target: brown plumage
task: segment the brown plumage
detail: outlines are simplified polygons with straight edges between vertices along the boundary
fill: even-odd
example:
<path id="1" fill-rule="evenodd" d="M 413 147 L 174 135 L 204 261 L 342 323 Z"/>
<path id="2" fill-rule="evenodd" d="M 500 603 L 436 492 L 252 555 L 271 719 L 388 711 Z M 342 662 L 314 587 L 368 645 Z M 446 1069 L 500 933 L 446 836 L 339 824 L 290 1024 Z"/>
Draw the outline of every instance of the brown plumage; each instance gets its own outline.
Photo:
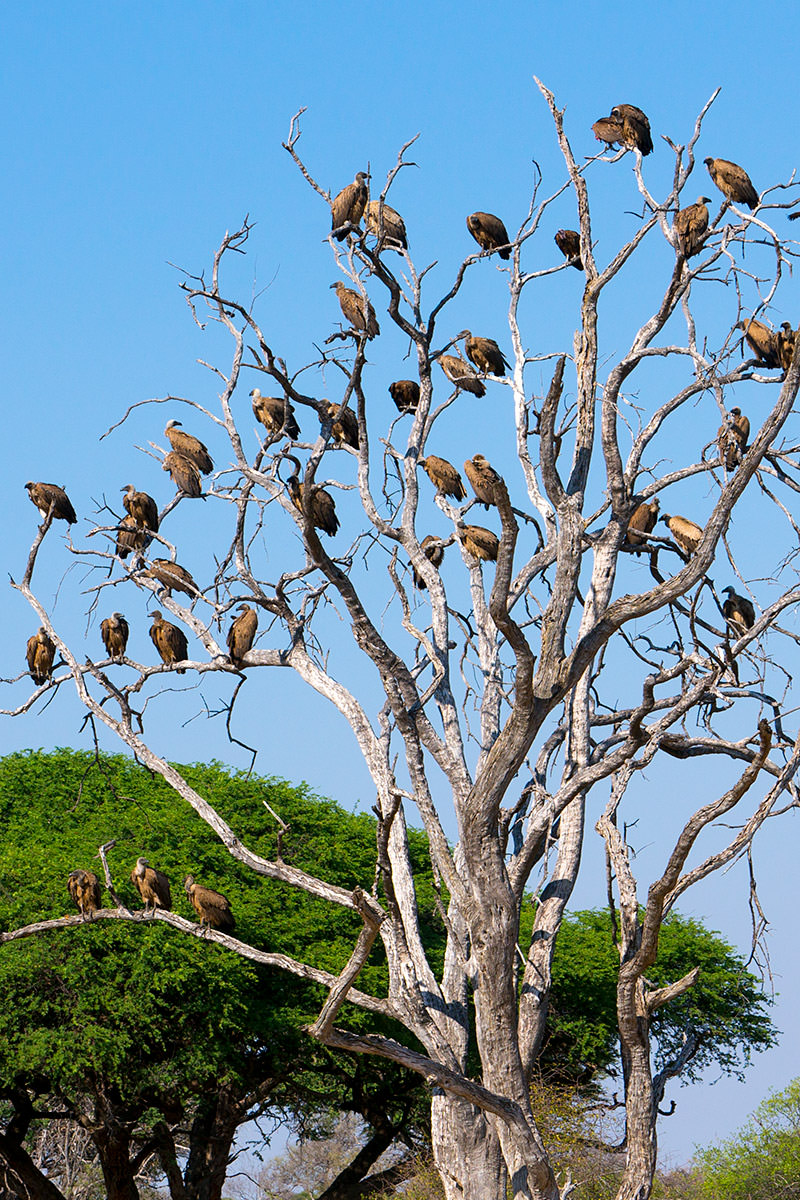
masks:
<path id="1" fill-rule="evenodd" d="M 368 203 L 366 209 L 366 229 L 377 237 L 380 245 L 400 251 L 407 248 L 407 236 L 404 221 L 397 211 L 385 202 L 381 205 L 380 200 L 375 200 Z"/>
<path id="2" fill-rule="evenodd" d="M 69 873 L 67 880 L 67 889 L 69 894 L 82 916 L 91 918 L 91 915 L 102 907 L 101 890 L 97 875 L 92 871 L 77 869 Z"/>
<path id="3" fill-rule="evenodd" d="M 342 227 L 349 225 L 358 226 L 364 212 L 367 202 L 368 191 L 367 184 L 368 175 L 363 172 L 358 172 L 353 182 L 341 190 L 334 199 L 331 206 L 332 220 L 331 226 L 333 235 L 338 241 L 343 241 L 351 231 Z"/>
<path id="4" fill-rule="evenodd" d="M 721 457 L 727 470 L 732 471 L 738 465 L 747 446 L 750 432 L 750 423 L 748 418 L 743 415 L 739 407 L 734 407 L 718 430 L 717 441 Z"/>
<path id="5" fill-rule="evenodd" d="M 665 513 L 661 518 L 667 525 L 676 541 L 688 555 L 692 555 L 696 550 L 703 536 L 703 529 L 697 524 L 689 519 L 679 515 L 670 515 Z"/>
<path id="6" fill-rule="evenodd" d="M 456 468 L 448 461 L 435 455 L 429 455 L 418 460 L 418 465 L 423 468 L 439 493 L 445 496 L 451 496 L 458 500 L 466 499 L 466 491 L 460 475 Z"/>
<path id="7" fill-rule="evenodd" d="M 490 338 L 473 336 L 468 329 L 457 336 L 465 338 L 465 350 L 468 357 L 481 372 L 503 377 L 509 365 L 496 341 Z"/>
<path id="8" fill-rule="evenodd" d="M 310 515 L 313 526 L 324 532 L 329 536 L 335 535 L 340 525 L 335 509 L 335 504 L 332 496 L 321 487 L 313 486 L 310 504 Z M 299 464 L 296 459 L 291 459 L 296 465 L 296 470 L 286 482 L 293 502 L 298 511 L 303 512 L 303 502 L 304 486 L 299 479 Z"/>
<path id="9" fill-rule="evenodd" d="M 752 210 L 758 206 L 758 195 L 749 177 L 744 169 L 734 162 L 720 158 L 713 158 L 709 156 L 704 161 L 713 182 L 726 198 L 732 202 L 745 204 Z"/>
<path id="10" fill-rule="evenodd" d="M 343 314 L 354 330 L 365 333 L 368 341 L 372 339 L 381 333 L 372 304 L 359 293 L 346 287 L 340 280 L 330 285 L 336 292 Z"/>
<path id="11" fill-rule="evenodd" d="M 235 618 L 231 625 L 227 635 L 227 644 L 230 657 L 235 666 L 241 666 L 243 659 L 252 647 L 258 624 L 257 612 L 245 603 L 239 605 L 237 610 L 240 615 Z"/>
<path id="12" fill-rule="evenodd" d="M 660 503 L 656 496 L 651 502 L 641 502 L 633 512 L 629 521 L 626 536 L 627 543 L 631 546 L 638 546 L 646 544 L 647 539 L 640 535 L 652 532 L 658 519 Z"/>
<path id="13" fill-rule="evenodd" d="M 399 380 L 392 383 L 388 390 L 397 408 L 400 413 L 416 412 L 420 397 L 420 384 L 413 380 Z"/>
<path id="14" fill-rule="evenodd" d="M 484 527 L 473 525 L 464 525 L 457 530 L 457 535 L 463 547 L 474 557 L 486 561 L 497 561 L 499 549 L 499 539 L 494 533 Z"/>
<path id="15" fill-rule="evenodd" d="M 583 271 L 583 264 L 580 255 L 580 235 L 578 231 L 567 229 L 559 229 L 553 237 L 559 249 L 568 261 L 570 265 Z"/>
<path id="16" fill-rule="evenodd" d="M 752 628 L 756 619 L 754 606 L 749 599 L 738 594 L 731 585 L 722 590 L 729 595 L 723 605 L 723 614 L 728 624 L 733 626 L 738 636 Z"/>
<path id="17" fill-rule="evenodd" d="M 479 398 L 485 396 L 485 387 L 471 366 L 459 355 L 441 354 L 437 360 L 449 379 L 459 388 L 475 395 Z"/>
<path id="18" fill-rule="evenodd" d="M 622 121 L 610 116 L 605 118 L 601 118 L 594 122 L 591 127 L 594 134 L 597 140 L 605 143 L 607 147 L 612 147 L 623 142 L 623 126 Z"/>
<path id="19" fill-rule="evenodd" d="M 359 434 L 358 417 L 352 408 L 334 404 L 328 404 L 328 416 L 333 420 L 331 431 L 334 440 L 339 444 L 346 444 L 355 449 L 359 449 Z"/>
<path id="20" fill-rule="evenodd" d="M 40 686 L 50 678 L 52 671 L 56 648 L 54 643 L 47 633 L 44 627 L 40 627 L 37 632 L 28 639 L 26 646 L 26 658 L 29 671 L 35 683 Z"/>
<path id="21" fill-rule="evenodd" d="M 153 559 L 149 567 L 141 572 L 143 576 L 153 579 L 161 583 L 167 594 L 174 590 L 192 596 L 198 595 L 199 589 L 189 572 L 177 563 L 164 559 Z"/>
<path id="22" fill-rule="evenodd" d="M 772 330 L 768 326 L 754 318 L 739 322 L 735 327 L 743 329 L 745 338 L 757 357 L 765 367 L 773 369 L 781 367 L 779 335 Z"/>
<path id="23" fill-rule="evenodd" d="M 495 490 L 496 485 L 502 479 L 482 454 L 475 454 L 472 459 L 464 462 L 464 470 L 471 485 L 477 499 L 487 509 L 492 505 L 496 505 Z"/>
<path id="24" fill-rule="evenodd" d="M 127 621 L 121 613 L 115 612 L 110 617 L 106 618 L 101 622 L 100 629 L 101 637 L 108 655 L 113 659 L 120 659 L 124 657 L 129 635 L 129 626 Z"/>
<path id="25" fill-rule="evenodd" d="M 200 925 L 213 928 L 225 932 L 235 930 L 235 920 L 228 900 L 223 894 L 197 884 L 192 875 L 187 875 L 184 880 L 184 888 L 196 913 L 200 918 Z"/>
<path id="26" fill-rule="evenodd" d="M 171 419 L 163 431 L 170 442 L 172 449 L 190 460 L 202 474 L 209 474 L 213 469 L 213 463 L 207 448 L 199 439 L 183 430 L 180 422 Z"/>
<path id="27" fill-rule="evenodd" d="M 188 660 L 188 644 L 186 636 L 180 628 L 165 620 L 160 611 L 155 611 L 151 614 L 153 622 L 150 629 L 150 636 L 164 664 L 171 665 Z M 176 673 L 185 674 L 185 668 L 178 668 Z"/>
<path id="28" fill-rule="evenodd" d="M 184 455 L 175 451 L 170 451 L 165 457 L 162 465 L 162 469 L 169 472 L 178 491 L 189 498 L 199 498 L 202 494 L 202 484 L 200 472 L 194 462 Z"/>
<path id="29" fill-rule="evenodd" d="M 789 322 L 783 322 L 780 330 L 777 335 L 778 349 L 780 364 L 784 371 L 788 371 L 791 366 L 794 350 L 796 335 Z"/>
<path id="30" fill-rule="evenodd" d="M 54 519 L 61 519 L 70 524 L 77 522 L 76 513 L 63 487 L 50 483 L 28 481 L 25 485 L 30 499 L 45 518 L 52 508 Z"/>
<path id="31" fill-rule="evenodd" d="M 283 433 L 292 440 L 296 440 L 300 434 L 300 429 L 294 414 L 294 408 L 287 398 L 263 396 L 258 388 L 254 388 L 250 393 L 254 415 L 270 434 L 276 435 Z"/>
<path id="32" fill-rule="evenodd" d="M 434 535 L 427 535 L 420 544 L 422 550 L 428 560 L 438 569 L 441 565 L 444 555 L 444 547 L 442 544 L 442 539 Z M 414 582 L 416 587 L 421 590 L 426 590 L 427 586 L 423 578 L 417 572 L 412 566 Z"/>
<path id="33" fill-rule="evenodd" d="M 127 514 L 121 521 L 117 529 L 116 546 L 116 553 L 121 559 L 125 559 L 131 551 L 140 551 L 146 548 L 152 539 L 147 531 L 143 529 L 131 515 Z"/>
<path id="34" fill-rule="evenodd" d="M 492 251 L 497 249 L 500 257 L 505 260 L 510 259 L 511 252 L 509 235 L 502 220 L 494 214 L 479 211 L 469 215 L 466 219 L 467 226 L 470 233 L 482 249 Z"/>
<path id="35" fill-rule="evenodd" d="M 673 229 L 676 236 L 677 248 L 683 257 L 689 258 L 701 252 L 704 243 L 709 221 L 709 213 L 707 205 L 711 200 L 705 196 L 700 196 L 696 202 L 677 212 L 673 220 Z"/>
<path id="36" fill-rule="evenodd" d="M 610 118 L 618 122 L 621 127 L 621 143 L 627 147 L 638 149 L 644 157 L 649 155 L 653 149 L 649 120 L 643 111 L 634 105 L 626 104 L 620 104 L 612 108 Z"/>
<path id="37" fill-rule="evenodd" d="M 157 532 L 159 527 L 158 507 L 155 501 L 149 494 L 136 490 L 131 483 L 120 490 L 124 493 L 123 504 L 127 513 L 131 516 L 139 527 Z"/>
<path id="38" fill-rule="evenodd" d="M 149 910 L 153 912 L 159 908 L 171 911 L 171 893 L 169 881 L 166 875 L 160 871 L 151 867 L 147 859 L 139 856 L 130 876 L 131 881 L 136 887 L 144 904 L 145 913 Z"/>

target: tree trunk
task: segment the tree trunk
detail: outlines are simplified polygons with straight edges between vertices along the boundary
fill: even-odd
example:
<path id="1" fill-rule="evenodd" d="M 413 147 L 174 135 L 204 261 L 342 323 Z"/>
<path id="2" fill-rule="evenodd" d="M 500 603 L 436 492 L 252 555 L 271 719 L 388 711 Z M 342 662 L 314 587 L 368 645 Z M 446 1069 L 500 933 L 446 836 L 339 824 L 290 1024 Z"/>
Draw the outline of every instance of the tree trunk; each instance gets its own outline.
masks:
<path id="1" fill-rule="evenodd" d="M 434 1088 L 431 1117 L 432 1143 L 434 1162 L 441 1178 L 446 1200 L 506 1200 L 506 1173 L 496 1132 L 484 1113 L 460 1098 Z"/>
<path id="2" fill-rule="evenodd" d="M 127 1129 L 118 1125 L 112 1130 L 106 1124 L 92 1131 L 92 1139 L 98 1151 L 106 1190 L 106 1200 L 139 1200 L 139 1193 L 135 1181 L 130 1159 L 130 1135 Z"/>
<path id="3" fill-rule="evenodd" d="M 226 1091 L 220 1091 L 210 1101 L 202 1102 L 190 1130 L 189 1154 L 184 1174 L 186 1200 L 221 1200 L 232 1144 L 242 1115 Z"/>
<path id="4" fill-rule="evenodd" d="M 650 1050 L 649 1015 L 643 1015 L 644 1006 L 642 982 L 636 979 L 634 986 L 620 987 L 618 995 L 618 1013 L 621 1053 L 625 1086 L 626 1122 L 626 1145 L 627 1149 L 625 1170 L 616 1200 L 648 1200 L 651 1194 L 657 1159 L 657 1128 Z"/>
<path id="5" fill-rule="evenodd" d="M 0 1160 L 5 1166 L 4 1176 L 2 1183 L 8 1196 L 17 1196 L 26 1200 L 65 1200 L 62 1192 L 38 1170 L 33 1161 L 23 1148 L 5 1134 L 0 1134 Z"/>

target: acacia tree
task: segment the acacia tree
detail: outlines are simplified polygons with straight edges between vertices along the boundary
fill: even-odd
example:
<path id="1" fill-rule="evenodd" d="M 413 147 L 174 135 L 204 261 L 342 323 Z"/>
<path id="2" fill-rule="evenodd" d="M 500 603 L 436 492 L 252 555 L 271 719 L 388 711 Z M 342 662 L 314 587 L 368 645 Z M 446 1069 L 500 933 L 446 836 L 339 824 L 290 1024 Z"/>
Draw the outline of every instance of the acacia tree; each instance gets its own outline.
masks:
<path id="1" fill-rule="evenodd" d="M 726 201 L 713 216 L 700 252 L 686 259 L 669 222 L 692 175 L 705 107 L 686 146 L 673 143 L 673 184 L 662 199 L 650 193 L 636 149 L 577 161 L 552 94 L 542 84 L 566 174 L 546 196 L 538 175 L 530 206 L 499 269 L 508 285 L 511 370 L 487 386 L 509 388 L 514 414 L 505 418 L 505 475 L 490 490 L 500 527 L 495 568 L 476 557 L 464 506 L 436 494 L 445 565 L 434 565 L 421 544 L 433 509 L 418 460 L 434 450 L 450 404 L 464 402 L 459 384 L 443 399 L 437 360 L 458 338 L 439 332 L 472 272 L 490 269 L 488 249 L 466 256 L 444 293 L 431 301 L 428 274 L 382 229 L 381 206 L 407 161 L 405 146 L 380 193 L 373 234 L 350 222 L 329 243 L 340 273 L 411 346 L 421 395 L 414 411 L 388 426 L 363 377 L 376 329 L 367 319 L 333 333 L 318 362 L 289 365 L 258 323 L 257 305 L 239 302 L 225 287 L 225 263 L 247 246 L 251 225 L 225 236 L 207 276 L 188 276 L 182 284 L 197 322 L 218 324 L 233 340 L 217 411 L 201 410 L 229 439 L 230 461 L 208 489 L 232 514 L 230 541 L 217 550 L 213 580 L 181 605 L 147 574 L 143 551 L 122 564 L 123 577 L 150 591 L 204 649 L 180 669 L 232 678 L 231 714 L 254 669 L 290 669 L 348 719 L 377 796 L 379 879 L 350 892 L 253 850 L 147 741 L 146 699 L 170 667 L 124 662 L 135 674 L 122 683 L 111 661 L 84 661 L 67 642 L 34 589 L 33 572 L 53 515 L 43 520 L 19 585 L 62 657 L 56 673 L 12 712 L 26 713 L 41 695 L 71 680 L 84 706 L 193 806 L 242 864 L 360 914 L 364 927 L 340 976 L 311 973 L 331 991 L 310 1033 L 326 1045 L 390 1059 L 424 1076 L 431 1085 L 434 1156 L 448 1200 L 514 1196 L 515 1200 L 553 1200 L 574 1190 L 555 1178 L 530 1102 L 530 1082 L 544 1040 L 554 942 L 581 865 L 589 798 L 604 808 L 596 826 L 608 847 L 609 897 L 619 919 L 617 1008 L 626 1104 L 626 1160 L 619 1200 L 648 1197 L 655 1169 L 657 1113 L 667 1080 L 681 1071 L 697 1049 L 692 1038 L 654 1075 L 649 1039 L 652 1013 L 693 987 L 696 971 L 655 989 L 647 981 L 663 920 L 685 889 L 747 851 L 756 831 L 785 795 L 794 804 L 798 748 L 780 720 L 787 684 L 772 647 L 800 591 L 788 586 L 749 624 L 727 624 L 710 571 L 721 546 L 740 591 L 748 589 L 726 531 L 747 489 L 787 519 L 775 562 L 783 563 L 797 533 L 781 491 L 796 490 L 794 448 L 780 440 L 800 379 L 798 355 L 785 358 L 781 386 L 763 361 L 738 358 L 737 322 L 773 304 L 790 250 L 767 219 L 791 203 L 779 186 L 764 193 L 751 214 Z M 576 207 L 583 285 L 574 340 L 532 353 L 518 316 L 523 298 L 547 295 L 549 277 L 578 263 L 553 264 L 547 222 L 571 197 Z M 621 811 L 648 815 L 639 781 L 655 760 L 694 774 L 681 782 L 681 799 L 696 795 L 642 904 Z M 600 259 L 587 180 L 629 154 L 642 211 L 634 235 Z M 691 552 L 667 535 L 625 536 L 634 510 L 703 476 L 714 504 Z M 449 936 L 443 969 L 436 973 L 423 948 L 406 833 L 407 805 L 425 826 Z M 308 436 L 288 443 L 289 417 L 251 453 L 235 409 L 254 376 L 295 407 Z M 600 319 L 643 253 L 650 266 L 639 319 L 622 352 L 600 338 Z M 712 430 L 741 395 L 756 387 L 766 416 L 747 449 L 720 453 Z M 240 667 L 227 658 L 218 630 L 242 600 L 259 609 L 263 633 Z M 409 1042 L 345 1030 L 336 1019 L 345 1001 L 395 1019 L 409 1032 Z M 314 490 L 324 483 L 341 499 L 342 529 L 325 546 L 315 525 Z M 377 936 L 386 948 L 389 994 L 377 997 L 355 986 Z M 357 447 L 337 436 L 337 415 L 309 384 L 341 377 L 337 402 L 357 417 Z M 694 444 L 698 412 L 714 414 L 708 449 L 687 463 L 666 460 L 665 449 Z M 285 145 L 309 186 L 332 203 L 298 153 L 298 119 Z M 71 552 L 118 571 L 113 551 L 96 541 Z M 537 905 L 530 939 L 519 946 L 520 913 L 532 885 Z M 709 793 L 703 760 L 727 764 L 724 794 Z M 308 966 L 280 954 L 258 959 L 309 978 Z M 733 809 L 740 814 L 734 833 L 708 826 Z M 549 360 L 553 378 L 540 396 L 533 378 Z M 254 950 L 226 934 L 209 936 L 239 954 Z M 380 696 L 353 666 L 354 657 L 370 665 Z M 288 520 L 300 537 L 284 544 L 275 531 Z M 385 553 L 386 588 L 368 570 Z M 258 551 L 269 530 L 271 579 Z M 159 912 L 156 917 L 192 933 L 180 916 Z M 646 413 L 635 402 L 645 392 L 659 397 Z M 165 526 L 155 540 L 175 558 Z M 357 482 L 344 484 L 351 456 Z M 117 523 L 98 525 L 113 540 Z"/>

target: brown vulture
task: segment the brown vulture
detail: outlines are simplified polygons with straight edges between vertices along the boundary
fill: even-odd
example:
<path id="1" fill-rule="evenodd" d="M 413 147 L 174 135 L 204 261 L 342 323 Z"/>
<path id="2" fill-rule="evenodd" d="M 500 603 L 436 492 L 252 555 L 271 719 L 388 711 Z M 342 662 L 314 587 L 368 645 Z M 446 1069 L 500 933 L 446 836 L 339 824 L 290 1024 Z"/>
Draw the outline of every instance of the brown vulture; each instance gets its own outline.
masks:
<path id="1" fill-rule="evenodd" d="M 24 486 L 28 491 L 29 498 L 43 516 L 47 516 L 52 508 L 54 519 L 61 519 L 70 524 L 77 522 L 76 513 L 63 487 L 49 483 L 28 481 Z"/>
<path id="2" fill-rule="evenodd" d="M 652 532 L 658 519 L 660 503 L 657 497 L 649 502 L 645 501 L 639 504 L 634 510 L 629 521 L 626 536 L 628 546 L 640 546 L 647 543 L 647 539 L 641 535 Z"/>
<path id="3" fill-rule="evenodd" d="M 418 465 L 423 468 L 436 488 L 438 493 L 447 496 L 451 496 L 458 500 L 466 499 L 466 492 L 460 475 L 456 468 L 448 461 L 435 455 L 429 455 L 418 460 Z"/>
<path id="4" fill-rule="evenodd" d="M 750 431 L 750 423 L 748 418 L 743 415 L 739 407 L 734 407 L 718 430 L 717 443 L 725 466 L 728 471 L 733 471 L 740 461 L 748 443 Z"/>
<path id="5" fill-rule="evenodd" d="M 580 235 L 578 231 L 567 229 L 559 229 L 553 237 L 559 249 L 568 261 L 568 264 L 579 270 L 583 270 L 583 264 L 580 255 Z"/>
<path id="6" fill-rule="evenodd" d="M 773 331 L 766 325 L 754 318 L 739 322 L 735 327 L 743 329 L 745 338 L 758 359 L 767 368 L 777 368 L 781 367 L 779 335 Z"/>
<path id="7" fill-rule="evenodd" d="M 338 530 L 340 523 L 336 514 L 333 497 L 321 487 L 313 486 L 310 506 L 310 515 L 313 526 L 324 532 L 329 536 L 334 536 Z M 291 458 L 296 467 L 295 472 L 288 478 L 287 483 L 292 501 L 299 512 L 303 513 L 303 500 L 304 486 L 299 479 L 300 464 L 296 459 Z"/>
<path id="8" fill-rule="evenodd" d="M 692 555 L 696 550 L 703 536 L 703 529 L 697 524 L 689 519 L 679 515 L 671 515 L 664 513 L 661 518 L 667 525 L 676 541 L 688 555 Z"/>
<path id="9" fill-rule="evenodd" d="M 153 579 L 160 583 L 168 594 L 175 590 L 194 597 L 200 592 L 195 582 L 189 572 L 177 563 L 164 559 L 153 559 L 149 567 L 141 572 L 143 576 Z"/>
<path id="10" fill-rule="evenodd" d="M 158 508 L 155 501 L 149 494 L 135 490 L 131 483 L 121 489 L 124 494 L 123 504 L 127 513 L 131 516 L 140 528 L 145 528 L 154 532 L 158 532 L 159 526 Z"/>
<path id="11" fill-rule="evenodd" d="M 473 525 L 466 525 L 458 528 L 457 535 L 464 549 L 476 558 L 483 560 L 497 561 L 499 549 L 499 539 L 494 533 L 484 527 Z"/>
<path id="12" fill-rule="evenodd" d="M 390 206 L 385 201 L 382 205 L 378 199 L 368 202 L 366 209 L 366 225 L 367 231 L 376 236 L 380 245 L 399 251 L 407 249 L 407 237 L 405 225 L 401 216 Z"/>
<path id="13" fill-rule="evenodd" d="M 205 445 L 194 436 L 185 432 L 181 427 L 182 423 L 173 419 L 168 422 L 164 432 L 170 442 L 172 449 L 190 460 L 202 474 L 209 474 L 213 469 L 213 462 Z"/>
<path id="14" fill-rule="evenodd" d="M 607 147 L 612 147 L 623 142 L 623 126 L 622 121 L 610 116 L 605 118 L 601 118 L 594 122 L 591 127 L 596 139 L 605 143 Z"/>
<path id="15" fill-rule="evenodd" d="M 113 659 L 122 659 L 125 654 L 129 633 L 129 626 L 127 621 L 121 613 L 115 612 L 110 616 L 102 621 L 100 627 L 101 637 L 108 655 Z"/>
<path id="16" fill-rule="evenodd" d="M 496 341 L 490 338 L 473 336 L 468 329 L 457 336 L 465 338 L 465 350 L 468 357 L 481 372 L 503 377 L 509 365 Z"/>
<path id="17" fill-rule="evenodd" d="M 347 288 L 340 280 L 329 286 L 336 291 L 342 312 L 346 319 L 356 331 L 365 333 L 368 341 L 380 334 L 380 328 L 376 318 L 374 310 L 370 302 L 358 292 Z"/>
<path id="18" fill-rule="evenodd" d="M 334 199 L 331 206 L 332 220 L 332 235 L 339 241 L 343 241 L 351 230 L 342 228 L 349 225 L 358 226 L 366 206 L 368 193 L 367 182 L 369 175 L 363 172 L 358 172 L 353 182 L 341 190 Z"/>
<path id="19" fill-rule="evenodd" d="M 44 627 L 40 627 L 37 632 L 28 639 L 26 647 L 26 658 L 29 671 L 35 683 L 40 687 L 51 677 L 56 648 L 54 643 L 47 633 Z"/>
<path id="20" fill-rule="evenodd" d="M 130 876 L 131 881 L 136 887 L 144 903 L 145 914 L 149 910 L 154 913 L 157 908 L 171 910 L 171 894 L 169 881 L 166 875 L 160 871 L 151 867 L 145 857 L 139 857 Z"/>
<path id="21" fill-rule="evenodd" d="M 472 459 L 464 462 L 464 470 L 475 494 L 476 498 L 487 510 L 492 505 L 496 505 L 495 490 L 496 485 L 502 479 L 482 454 L 475 454 Z"/>
<path id="22" fill-rule="evenodd" d="M 459 388 L 475 395 L 479 398 L 485 396 L 485 387 L 471 366 L 459 355 L 441 354 L 438 358 L 439 363 L 448 378 Z"/>
<path id="23" fill-rule="evenodd" d="M 500 258 L 508 260 L 511 254 L 511 249 L 509 236 L 503 221 L 494 214 L 479 211 L 469 215 L 466 219 L 467 226 L 470 233 L 482 249 L 490 251 L 498 250 Z"/>
<path id="24" fill-rule="evenodd" d="M 334 439 L 339 445 L 346 444 L 355 449 L 359 449 L 359 435 L 358 418 L 352 408 L 334 404 L 329 404 L 327 409 L 328 415 L 333 422 L 331 432 Z"/>
<path id="25" fill-rule="evenodd" d="M 643 111 L 634 105 L 626 104 L 620 104 L 612 108 L 610 118 L 619 123 L 621 130 L 621 136 L 620 140 L 627 148 L 638 149 L 644 157 L 649 155 L 653 149 L 649 120 Z"/>
<path id="26" fill-rule="evenodd" d="M 192 875 L 187 875 L 184 880 L 184 888 L 195 911 L 200 918 L 200 927 L 210 927 L 225 932 L 235 930 L 235 921 L 229 902 L 225 896 L 218 892 L 197 884 Z"/>
<path id="27" fill-rule="evenodd" d="M 140 551 L 146 548 L 152 540 L 148 532 L 143 529 L 131 515 L 127 514 L 121 521 L 117 529 L 116 548 L 117 555 L 124 560 L 131 551 Z"/>
<path id="28" fill-rule="evenodd" d="M 180 628 L 165 620 L 160 611 L 155 611 L 151 614 L 153 621 L 150 630 L 150 636 L 165 666 L 188 660 L 188 644 L 186 636 Z M 176 673 L 185 674 L 185 668 L 178 668 Z"/>
<path id="29" fill-rule="evenodd" d="M 413 380 L 399 380 L 392 383 L 388 390 L 399 412 L 403 414 L 416 412 L 420 397 L 420 384 Z"/>
<path id="30" fill-rule="evenodd" d="M 67 889 L 71 898 L 83 917 L 89 917 L 102 907 L 101 890 L 97 875 L 92 871 L 77 869 L 69 873 L 67 880 Z"/>
<path id="31" fill-rule="evenodd" d="M 777 335 L 779 360 L 781 366 L 785 372 L 791 367 L 796 335 L 789 322 L 783 322 L 780 330 Z"/>
<path id="32" fill-rule="evenodd" d="M 162 469 L 169 472 L 179 492 L 189 498 L 200 498 L 202 494 L 202 487 L 201 474 L 195 463 L 185 455 L 176 451 L 171 451 L 166 455 L 162 464 Z"/>
<path id="33" fill-rule="evenodd" d="M 754 626 L 756 617 L 753 604 L 749 599 L 738 594 L 731 585 L 723 589 L 723 594 L 728 592 L 728 596 L 723 605 L 723 614 L 728 624 L 734 627 L 739 636 Z"/>
<path id="34" fill-rule="evenodd" d="M 227 642 L 230 658 L 235 666 L 241 666 L 244 658 L 252 646 L 257 629 L 258 621 L 257 613 L 248 605 L 243 603 L 238 606 L 239 615 L 233 620 L 227 635 Z"/>
<path id="35" fill-rule="evenodd" d="M 742 167 L 735 163 L 721 158 L 713 158 L 709 156 L 703 160 L 714 183 L 727 199 L 733 202 L 746 204 L 752 211 L 759 205 L 758 195 L 749 177 Z"/>
<path id="36" fill-rule="evenodd" d="M 422 550 L 428 560 L 438 569 L 441 565 L 444 555 L 444 548 L 441 538 L 434 535 L 427 535 L 420 544 Z M 416 587 L 421 590 L 426 590 L 427 586 L 424 580 L 412 566 L 414 582 Z"/>
<path id="37" fill-rule="evenodd" d="M 710 198 L 701 195 L 696 202 L 677 212 L 673 220 L 673 229 L 676 235 L 677 247 L 681 255 L 687 259 L 702 251 L 709 222 L 709 212 L 706 204 L 711 203 Z"/>
<path id="38" fill-rule="evenodd" d="M 268 432 L 275 435 L 283 433 L 292 440 L 296 440 L 300 434 L 300 429 L 294 414 L 294 408 L 287 398 L 263 396 L 258 388 L 254 388 L 250 393 L 253 411 L 256 420 L 260 422 Z"/>

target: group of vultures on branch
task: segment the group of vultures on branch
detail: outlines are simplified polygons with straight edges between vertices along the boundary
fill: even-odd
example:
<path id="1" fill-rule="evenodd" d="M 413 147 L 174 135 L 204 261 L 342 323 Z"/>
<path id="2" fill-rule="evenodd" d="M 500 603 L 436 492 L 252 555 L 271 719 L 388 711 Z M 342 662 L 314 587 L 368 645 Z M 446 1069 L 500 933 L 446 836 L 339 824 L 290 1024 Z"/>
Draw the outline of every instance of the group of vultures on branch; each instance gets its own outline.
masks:
<path id="1" fill-rule="evenodd" d="M 200 919 L 200 928 L 206 930 L 211 928 L 224 932 L 232 932 L 235 928 L 235 921 L 229 901 L 223 894 L 196 883 L 192 875 L 187 875 L 184 880 L 184 889 L 194 910 Z M 136 888 L 144 905 L 144 914 L 154 914 L 157 909 L 172 911 L 172 900 L 169 880 L 164 873 L 152 867 L 145 857 L 139 857 L 130 875 L 130 879 Z M 77 869 L 68 874 L 67 887 L 70 896 L 82 916 L 87 919 L 102 908 L 101 887 L 97 874 L 89 870 Z"/>

